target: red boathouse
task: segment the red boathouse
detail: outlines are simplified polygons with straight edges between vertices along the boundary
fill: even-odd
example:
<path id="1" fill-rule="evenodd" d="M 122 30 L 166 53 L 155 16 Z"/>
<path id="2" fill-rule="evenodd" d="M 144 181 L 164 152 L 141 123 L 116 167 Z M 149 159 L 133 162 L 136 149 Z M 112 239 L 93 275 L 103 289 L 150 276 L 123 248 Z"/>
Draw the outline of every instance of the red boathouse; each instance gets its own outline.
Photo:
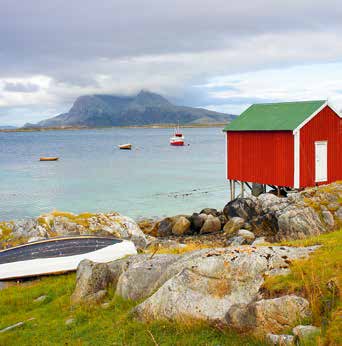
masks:
<path id="1" fill-rule="evenodd" d="M 330 106 L 326 100 L 316 101 L 293 102 L 279 103 L 257 104 L 252 105 L 237 118 L 225 127 L 226 136 L 227 170 L 227 177 L 230 181 L 249 182 L 280 187 L 299 188 L 328 183 L 342 179 L 342 116 Z"/>

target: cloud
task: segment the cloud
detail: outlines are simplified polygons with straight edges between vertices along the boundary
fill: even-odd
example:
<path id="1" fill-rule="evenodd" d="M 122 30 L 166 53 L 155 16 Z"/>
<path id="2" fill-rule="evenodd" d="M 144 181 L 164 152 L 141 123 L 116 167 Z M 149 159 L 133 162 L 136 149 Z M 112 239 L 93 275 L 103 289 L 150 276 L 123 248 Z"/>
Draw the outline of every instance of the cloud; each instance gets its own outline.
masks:
<path id="1" fill-rule="evenodd" d="M 10 82 L 5 82 L 4 88 L 3 89 L 4 91 L 13 92 L 30 93 L 39 91 L 39 85 L 31 83 L 22 83 L 18 82 L 14 83 Z"/>
<path id="2" fill-rule="evenodd" d="M 53 108 L 58 112 L 66 111 L 76 96 L 89 93 L 109 93 L 132 94 L 143 88 L 159 92 L 178 102 L 196 106 L 235 107 L 237 99 L 273 99 L 272 85 L 263 95 L 247 93 L 244 85 L 240 95 L 241 83 L 237 83 L 240 75 L 246 80 L 249 73 L 261 71 L 255 84 L 262 84 L 269 71 L 280 71 L 296 66 L 315 66 L 311 72 L 322 76 L 323 65 L 342 62 L 342 8 L 339 1 L 317 2 L 314 7 L 309 0 L 291 0 L 281 3 L 268 0 L 242 1 L 236 2 L 224 0 L 172 0 L 130 0 L 70 1 L 62 0 L 40 1 L 1 0 L 0 17 L 0 91 L 0 107 L 26 108 L 31 115 L 38 107 L 50 112 Z M 207 84 L 214 83 L 218 93 L 220 79 L 229 78 L 232 101 L 208 90 Z M 21 117 L 23 123 L 29 121 L 32 116 L 14 112 L 12 117 Z M 288 84 L 287 94 L 289 98 L 299 94 Z M 273 79 L 274 90 L 282 81 Z M 36 91 L 32 92 L 28 83 L 36 85 Z"/>

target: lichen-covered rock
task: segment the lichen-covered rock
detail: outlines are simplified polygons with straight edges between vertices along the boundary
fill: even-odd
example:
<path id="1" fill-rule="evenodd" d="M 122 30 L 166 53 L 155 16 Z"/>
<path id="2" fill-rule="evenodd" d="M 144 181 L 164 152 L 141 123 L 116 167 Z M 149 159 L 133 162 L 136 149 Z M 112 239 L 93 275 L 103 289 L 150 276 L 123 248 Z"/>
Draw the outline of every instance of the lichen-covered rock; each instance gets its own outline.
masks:
<path id="1" fill-rule="evenodd" d="M 226 320 L 229 326 L 234 329 L 241 332 L 245 332 L 247 331 L 259 336 L 269 333 L 278 334 L 292 327 L 302 320 L 311 317 L 311 312 L 309 307 L 309 303 L 306 299 L 293 295 L 292 295 L 271 299 L 264 299 L 246 304 L 237 304 L 232 306 L 229 310 L 226 316 Z"/>
<path id="2" fill-rule="evenodd" d="M 221 222 L 219 218 L 209 214 L 204 223 L 200 231 L 201 234 L 212 233 L 217 232 L 221 230 Z"/>
<path id="3" fill-rule="evenodd" d="M 189 233 L 190 229 L 191 223 L 188 219 L 183 216 L 180 216 L 175 223 L 172 228 L 172 234 L 177 235 L 183 235 Z"/>
<path id="4" fill-rule="evenodd" d="M 272 270 L 276 269 L 280 272 L 287 269 L 292 259 L 306 257 L 314 248 L 263 247 L 255 248 L 247 246 L 242 248 L 205 249 L 183 255 L 177 260 L 166 268 L 154 288 L 160 287 L 155 293 L 134 309 L 134 313 L 139 319 L 147 321 L 158 319 L 181 320 L 185 318 L 197 319 L 212 323 L 218 322 L 226 323 L 226 314 L 231 307 L 236 304 L 248 304 L 259 298 L 259 290 L 264 280 L 264 275 L 272 275 Z"/>
<path id="5" fill-rule="evenodd" d="M 225 225 L 223 229 L 225 235 L 232 235 L 243 227 L 245 223 L 245 221 L 243 218 L 239 217 L 232 217 Z"/>
<path id="6" fill-rule="evenodd" d="M 14 240 L 23 239 L 24 241 L 28 239 L 38 239 L 60 236 L 95 235 L 102 235 L 131 240 L 138 248 L 142 248 L 146 247 L 147 243 L 146 237 L 137 224 L 131 218 L 114 213 L 102 214 L 104 213 L 91 214 L 87 213 L 78 215 L 70 213 L 58 212 L 54 212 L 40 216 L 36 219 L 30 219 L 9 223 L 11 225 L 10 232 L 8 236 L 9 240 Z"/>

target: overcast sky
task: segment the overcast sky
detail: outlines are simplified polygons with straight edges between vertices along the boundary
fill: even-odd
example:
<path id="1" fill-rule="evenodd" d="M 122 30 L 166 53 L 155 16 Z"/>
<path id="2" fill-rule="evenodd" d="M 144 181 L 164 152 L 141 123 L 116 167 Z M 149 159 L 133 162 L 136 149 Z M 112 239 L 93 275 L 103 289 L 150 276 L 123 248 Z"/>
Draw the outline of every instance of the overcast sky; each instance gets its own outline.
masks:
<path id="1" fill-rule="evenodd" d="M 237 114 L 254 102 L 327 99 L 342 110 L 342 1 L 288 0 L 284 1 L 264 0 L 239 1 L 221 0 L 96 0 L 0 0 L 0 125 L 8 124 L 21 125 L 27 122 L 34 122 L 67 111 L 76 97 L 85 94 L 103 93 L 134 94 L 142 88 L 161 93 L 178 104 L 208 108 Z"/>

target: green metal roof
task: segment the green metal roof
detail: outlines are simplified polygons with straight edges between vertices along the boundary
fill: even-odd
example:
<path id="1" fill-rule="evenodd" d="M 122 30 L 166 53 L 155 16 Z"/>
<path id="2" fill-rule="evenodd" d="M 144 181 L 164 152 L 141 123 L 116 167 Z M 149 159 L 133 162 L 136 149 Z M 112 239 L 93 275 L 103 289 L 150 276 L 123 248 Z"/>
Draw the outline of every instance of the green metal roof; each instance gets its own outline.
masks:
<path id="1" fill-rule="evenodd" d="M 305 120 L 321 107 L 326 101 L 324 100 L 318 100 L 314 101 L 289 102 L 281 103 L 275 103 L 253 104 L 238 117 L 226 126 L 223 131 L 257 131 L 294 130 Z"/>

